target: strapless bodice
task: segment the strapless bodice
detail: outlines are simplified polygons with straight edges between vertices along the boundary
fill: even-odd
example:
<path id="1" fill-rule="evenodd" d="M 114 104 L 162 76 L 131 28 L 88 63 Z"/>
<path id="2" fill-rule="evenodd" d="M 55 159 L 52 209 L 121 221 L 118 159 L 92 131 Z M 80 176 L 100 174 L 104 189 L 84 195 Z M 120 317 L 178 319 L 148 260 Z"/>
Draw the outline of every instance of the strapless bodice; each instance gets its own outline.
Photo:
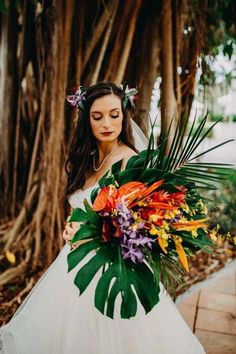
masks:
<path id="1" fill-rule="evenodd" d="M 91 203 L 90 196 L 92 190 L 99 186 L 97 182 L 96 184 L 90 187 L 85 189 L 86 190 L 79 189 L 68 196 L 68 201 L 72 208 L 79 208 L 77 207 L 83 208 L 84 205 L 83 204 L 84 199 L 87 199 L 89 203 Z"/>

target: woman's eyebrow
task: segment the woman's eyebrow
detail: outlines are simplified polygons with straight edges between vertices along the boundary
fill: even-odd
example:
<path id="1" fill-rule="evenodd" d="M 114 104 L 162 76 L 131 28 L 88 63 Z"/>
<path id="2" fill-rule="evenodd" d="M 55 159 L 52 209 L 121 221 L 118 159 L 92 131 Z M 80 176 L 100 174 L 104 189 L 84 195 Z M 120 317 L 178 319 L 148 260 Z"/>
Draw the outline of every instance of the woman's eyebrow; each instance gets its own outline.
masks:
<path id="1" fill-rule="evenodd" d="M 119 108 L 115 108 L 111 110 L 110 111 L 110 112 L 115 110 L 119 110 Z"/>
<path id="2" fill-rule="evenodd" d="M 101 114 L 103 112 L 97 111 L 93 111 L 90 113 L 97 113 Z M 119 108 L 113 108 L 115 109 L 111 109 L 110 112 L 115 110 L 119 110 Z"/>

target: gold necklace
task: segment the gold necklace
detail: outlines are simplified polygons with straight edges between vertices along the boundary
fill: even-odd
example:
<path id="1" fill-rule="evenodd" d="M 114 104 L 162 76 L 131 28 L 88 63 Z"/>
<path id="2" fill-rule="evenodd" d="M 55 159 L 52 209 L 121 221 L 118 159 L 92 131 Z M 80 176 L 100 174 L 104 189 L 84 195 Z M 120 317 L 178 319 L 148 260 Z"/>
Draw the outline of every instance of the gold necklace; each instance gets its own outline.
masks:
<path id="1" fill-rule="evenodd" d="M 120 143 L 120 141 L 119 141 L 115 148 L 105 157 L 101 164 L 98 168 L 96 168 L 95 163 L 95 155 L 94 153 L 93 160 L 93 168 L 95 172 L 99 171 L 102 167 L 109 156 L 111 156 L 111 155 L 118 147 Z"/>

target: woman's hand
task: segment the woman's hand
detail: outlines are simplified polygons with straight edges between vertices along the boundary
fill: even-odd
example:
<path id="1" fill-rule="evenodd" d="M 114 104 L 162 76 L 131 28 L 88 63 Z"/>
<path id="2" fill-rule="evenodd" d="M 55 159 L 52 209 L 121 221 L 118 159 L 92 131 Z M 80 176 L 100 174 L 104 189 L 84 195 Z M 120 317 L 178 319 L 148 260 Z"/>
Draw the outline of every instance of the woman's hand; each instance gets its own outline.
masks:
<path id="1" fill-rule="evenodd" d="M 65 224 L 65 228 L 63 232 L 63 238 L 66 242 L 67 243 L 73 239 L 75 233 L 79 230 L 80 226 L 80 222 L 68 222 Z M 87 240 L 80 240 L 72 244 L 71 247 L 73 249 L 84 243 L 89 241 L 89 239 L 85 239 Z"/>
<path id="2" fill-rule="evenodd" d="M 65 224 L 65 228 L 63 232 L 63 238 L 68 244 L 73 238 L 75 233 L 79 230 L 80 226 L 80 222 L 68 222 Z"/>

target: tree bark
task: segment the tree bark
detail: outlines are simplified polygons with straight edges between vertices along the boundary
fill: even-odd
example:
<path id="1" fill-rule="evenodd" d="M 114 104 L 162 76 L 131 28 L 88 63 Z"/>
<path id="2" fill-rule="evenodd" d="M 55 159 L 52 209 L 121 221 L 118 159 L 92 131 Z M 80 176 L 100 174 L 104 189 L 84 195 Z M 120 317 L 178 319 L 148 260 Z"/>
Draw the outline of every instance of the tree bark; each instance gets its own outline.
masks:
<path id="1" fill-rule="evenodd" d="M 172 136 L 176 126 L 176 122 L 177 104 L 175 95 L 174 82 L 174 77 L 173 64 L 174 60 L 173 53 L 173 47 L 172 24 L 172 13 L 171 0 L 167 0 L 163 2 L 161 17 L 161 37 L 162 41 L 161 62 L 161 74 L 162 78 L 161 91 L 161 135 L 163 139 L 167 136 L 168 129 L 172 120 L 172 128 L 170 133 L 170 137 Z"/>
<path id="2" fill-rule="evenodd" d="M 13 201 L 12 197 L 11 188 L 13 181 L 12 177 L 13 175 L 12 161 L 14 157 L 14 151 L 12 143 L 14 140 L 14 132 L 15 120 L 17 109 L 18 83 L 17 75 L 16 56 L 17 32 L 17 13 L 11 1 L 6 1 L 6 5 L 8 6 L 8 13 L 1 15 L 0 50 L 0 129 L 0 184 L 5 187 L 0 189 L 0 198 L 4 207 L 5 215 L 10 215 L 12 210 L 11 206 Z"/>

